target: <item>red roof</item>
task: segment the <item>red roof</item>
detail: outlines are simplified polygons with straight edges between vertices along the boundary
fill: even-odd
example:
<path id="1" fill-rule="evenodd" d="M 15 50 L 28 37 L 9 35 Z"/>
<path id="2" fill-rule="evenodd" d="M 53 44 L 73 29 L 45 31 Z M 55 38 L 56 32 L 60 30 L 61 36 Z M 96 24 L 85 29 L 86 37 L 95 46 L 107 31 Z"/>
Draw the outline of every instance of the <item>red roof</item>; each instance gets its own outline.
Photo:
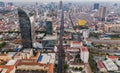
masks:
<path id="1" fill-rule="evenodd" d="M 105 68 L 102 62 L 100 62 L 102 61 L 98 62 L 98 66 L 101 68 Z"/>
<path id="2" fill-rule="evenodd" d="M 113 58 L 111 59 L 115 58 L 118 58 L 118 56 L 108 56 L 108 58 Z"/>
<path id="3" fill-rule="evenodd" d="M 87 47 L 83 47 L 82 50 L 83 52 L 88 51 L 88 48 Z"/>
<path id="4" fill-rule="evenodd" d="M 2 19 L 1 21 L 0 19 L 0 23 L 3 23 Z"/>
<path id="5" fill-rule="evenodd" d="M 74 41 L 71 43 L 76 44 L 80 44 L 80 42 Z"/>
<path id="6" fill-rule="evenodd" d="M 14 69 L 14 65 L 0 65 L 0 69 L 1 68 L 5 69 L 3 68 L 7 69 L 6 73 L 12 73 L 10 72 Z"/>

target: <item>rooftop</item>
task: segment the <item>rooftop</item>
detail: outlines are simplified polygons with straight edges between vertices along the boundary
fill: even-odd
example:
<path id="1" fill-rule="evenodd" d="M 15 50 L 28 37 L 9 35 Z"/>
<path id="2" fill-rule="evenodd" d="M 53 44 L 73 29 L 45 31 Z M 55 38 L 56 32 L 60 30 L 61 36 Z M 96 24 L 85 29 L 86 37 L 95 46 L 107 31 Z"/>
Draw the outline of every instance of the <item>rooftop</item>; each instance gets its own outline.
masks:
<path id="1" fill-rule="evenodd" d="M 103 64 L 101 60 L 100 62 L 99 60 L 98 65 L 100 68 L 105 68 L 104 64 Z"/>
<path id="2" fill-rule="evenodd" d="M 83 47 L 82 50 L 83 52 L 87 52 L 88 50 L 88 48 L 87 47 Z"/>
<path id="3" fill-rule="evenodd" d="M 118 70 L 118 68 L 115 64 L 111 59 L 110 59 L 103 61 L 103 62 L 108 71 L 114 71 Z"/>
<path id="4" fill-rule="evenodd" d="M 18 61 L 16 60 L 12 60 L 8 61 L 9 62 L 5 65 L 16 65 L 14 64 Z"/>
<path id="5" fill-rule="evenodd" d="M 47 35 L 47 36 L 42 39 L 45 40 L 57 40 L 57 35 L 52 35 L 54 36 Z"/>
<path id="6" fill-rule="evenodd" d="M 55 60 L 55 53 L 49 53 L 47 54 L 42 54 L 40 55 L 38 61 L 39 59 L 39 63 L 47 64 L 50 63 L 54 64 Z"/>
<path id="7" fill-rule="evenodd" d="M 118 58 L 118 56 L 111 56 L 113 55 L 107 57 L 113 59 Z"/>
<path id="8" fill-rule="evenodd" d="M 10 72 L 14 69 L 14 65 L 0 65 L 0 69 L 3 69 L 1 73 L 12 73 Z"/>

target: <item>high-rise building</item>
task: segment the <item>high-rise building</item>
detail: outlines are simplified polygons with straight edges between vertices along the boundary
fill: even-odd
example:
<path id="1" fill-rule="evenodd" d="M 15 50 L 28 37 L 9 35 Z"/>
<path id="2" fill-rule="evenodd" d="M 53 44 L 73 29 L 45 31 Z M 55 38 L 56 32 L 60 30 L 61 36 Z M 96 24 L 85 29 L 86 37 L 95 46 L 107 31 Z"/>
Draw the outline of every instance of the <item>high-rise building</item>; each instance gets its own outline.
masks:
<path id="1" fill-rule="evenodd" d="M 21 10 L 23 9 L 18 8 L 18 12 L 19 18 L 20 28 L 22 41 L 23 48 L 32 48 L 32 42 L 31 29 L 31 25 L 29 17 L 25 12 L 26 11 Z"/>
<path id="2" fill-rule="evenodd" d="M 5 7 L 5 3 L 4 2 L 0 2 L 0 7 Z"/>
<path id="3" fill-rule="evenodd" d="M 99 3 L 95 3 L 94 5 L 94 9 L 99 9 Z"/>
<path id="4" fill-rule="evenodd" d="M 100 21 L 105 21 L 106 8 L 107 7 L 102 6 L 99 8 L 98 17 Z"/>
<path id="5" fill-rule="evenodd" d="M 60 0 L 59 9 L 62 9 L 62 6 L 63 2 L 61 1 Z"/>
<path id="6" fill-rule="evenodd" d="M 6 3 L 11 6 L 13 6 L 13 3 L 11 2 Z"/>
<path id="7" fill-rule="evenodd" d="M 52 19 L 51 18 L 47 18 L 46 23 L 46 33 L 50 35 L 52 35 Z"/>
<path id="8" fill-rule="evenodd" d="M 35 24 L 36 26 L 35 19 L 35 15 L 34 15 L 30 17 L 31 26 L 31 30 L 32 34 L 31 32 L 32 37 L 32 41 L 33 43 L 36 42 L 36 37 L 34 36 L 35 34 Z"/>

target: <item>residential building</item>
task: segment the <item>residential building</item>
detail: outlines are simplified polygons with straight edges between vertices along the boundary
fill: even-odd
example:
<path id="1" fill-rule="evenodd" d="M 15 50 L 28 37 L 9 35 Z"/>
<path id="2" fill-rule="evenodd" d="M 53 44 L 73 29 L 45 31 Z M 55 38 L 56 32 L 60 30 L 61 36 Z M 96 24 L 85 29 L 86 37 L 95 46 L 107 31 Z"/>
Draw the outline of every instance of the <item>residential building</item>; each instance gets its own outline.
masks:
<path id="1" fill-rule="evenodd" d="M 108 33 L 113 32 L 120 32 L 120 24 L 112 23 L 114 24 L 111 23 L 109 24 L 104 24 L 104 31 L 106 32 L 110 32 Z"/>
<path id="2" fill-rule="evenodd" d="M 98 11 L 100 11 L 98 13 L 98 17 L 100 21 L 105 21 L 106 9 L 106 7 L 102 6 L 101 6 Z"/>
<path id="3" fill-rule="evenodd" d="M 97 68 L 102 72 L 106 72 L 107 71 L 103 63 L 101 62 L 103 61 L 99 61 L 98 63 L 97 61 Z"/>

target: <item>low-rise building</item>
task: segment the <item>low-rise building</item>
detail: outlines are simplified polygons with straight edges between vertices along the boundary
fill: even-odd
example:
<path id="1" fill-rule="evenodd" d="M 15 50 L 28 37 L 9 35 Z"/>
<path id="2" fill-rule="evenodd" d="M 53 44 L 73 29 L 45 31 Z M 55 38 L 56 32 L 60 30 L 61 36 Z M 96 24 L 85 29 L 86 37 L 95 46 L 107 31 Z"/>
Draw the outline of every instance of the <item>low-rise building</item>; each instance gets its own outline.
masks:
<path id="1" fill-rule="evenodd" d="M 75 41 L 71 41 L 70 46 L 70 47 L 75 48 L 79 48 L 83 46 L 82 42 Z"/>
<path id="2" fill-rule="evenodd" d="M 81 56 L 81 60 L 85 63 L 88 63 L 89 57 L 89 52 L 87 47 L 82 47 L 81 50 L 81 54 L 80 52 Z"/>
<path id="3" fill-rule="evenodd" d="M 120 68 L 120 60 L 116 60 L 115 64 L 116 63 Z"/>
<path id="4" fill-rule="evenodd" d="M 18 60 L 9 60 L 6 65 L 0 65 L 0 69 L 1 73 L 15 73 L 16 68 L 15 68 L 17 61 Z"/>
<path id="5" fill-rule="evenodd" d="M 113 60 L 111 61 L 115 61 L 118 60 L 118 56 L 109 55 L 111 56 L 107 56 L 107 58 Z"/>
<path id="6" fill-rule="evenodd" d="M 103 62 L 105 66 L 108 71 L 117 71 L 118 69 L 118 68 L 114 62 L 110 59 L 104 61 Z"/>
<path id="7" fill-rule="evenodd" d="M 120 24 L 113 23 L 115 24 L 104 24 L 104 30 L 107 32 L 120 32 Z"/>
<path id="8" fill-rule="evenodd" d="M 97 68 L 102 72 L 106 72 L 107 71 L 103 63 L 101 62 L 103 61 L 99 61 L 98 63 L 97 61 Z"/>
<path id="9" fill-rule="evenodd" d="M 43 64 L 35 62 L 30 62 L 32 63 L 28 62 L 30 63 L 25 62 L 27 63 L 21 62 L 17 65 L 17 68 L 16 73 L 18 69 L 19 71 L 22 70 L 36 71 L 42 71 L 40 70 L 45 71 L 47 72 L 45 73 L 53 73 L 54 69 L 53 71 L 54 67 L 54 65 L 50 63 L 51 64 Z"/>
<path id="10" fill-rule="evenodd" d="M 47 64 L 51 63 L 54 64 L 55 62 L 55 53 L 49 53 L 47 54 L 41 54 L 38 59 L 38 63 Z"/>
<path id="11" fill-rule="evenodd" d="M 15 73 L 16 68 L 15 67 L 14 65 L 9 65 L 11 66 L 7 65 L 0 65 L 0 72 L 3 73 Z"/>
<path id="12" fill-rule="evenodd" d="M 11 60 L 12 58 L 10 55 L 6 54 L 0 54 L 0 60 L 6 60 L 4 61 L 8 60 Z"/>

